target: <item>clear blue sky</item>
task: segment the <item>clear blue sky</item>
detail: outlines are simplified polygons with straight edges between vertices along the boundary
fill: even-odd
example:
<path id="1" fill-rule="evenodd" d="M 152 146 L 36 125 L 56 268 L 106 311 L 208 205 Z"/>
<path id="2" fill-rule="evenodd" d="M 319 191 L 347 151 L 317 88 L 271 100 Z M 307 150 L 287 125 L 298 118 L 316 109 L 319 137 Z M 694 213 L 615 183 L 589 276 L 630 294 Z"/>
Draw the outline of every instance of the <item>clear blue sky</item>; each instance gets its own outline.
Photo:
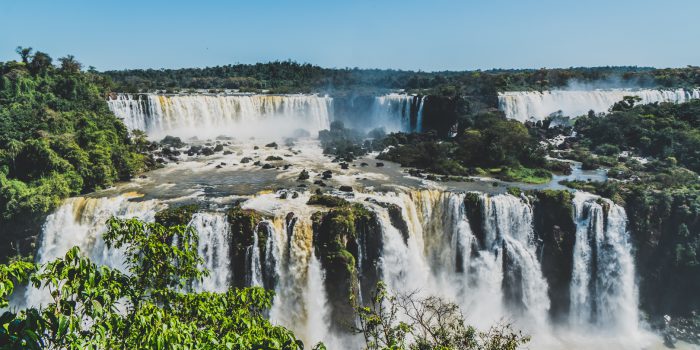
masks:
<path id="1" fill-rule="evenodd" d="M 500 68 L 525 68 L 618 65 L 669 67 L 700 65 L 700 0 L 694 0 L 429 0 L 282 1 L 260 0 L 236 1 L 178 0 L 162 1 L 102 0 L 82 1 L 60 0 L 0 0 L 0 60 L 16 59 L 14 48 L 19 45 L 34 47 L 56 57 L 73 54 L 86 65 L 93 65 L 99 69 L 200 67 L 233 63 L 249 63 L 289 59 L 330 67 L 367 67 L 423 70 L 454 70 Z"/>

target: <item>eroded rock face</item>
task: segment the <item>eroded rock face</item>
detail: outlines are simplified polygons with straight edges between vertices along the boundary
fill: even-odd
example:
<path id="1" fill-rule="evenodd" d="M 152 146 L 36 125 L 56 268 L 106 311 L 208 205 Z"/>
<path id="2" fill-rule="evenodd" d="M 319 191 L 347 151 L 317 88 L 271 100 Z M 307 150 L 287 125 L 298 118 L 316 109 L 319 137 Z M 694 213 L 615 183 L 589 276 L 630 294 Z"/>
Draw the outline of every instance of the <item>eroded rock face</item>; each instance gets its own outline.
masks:
<path id="1" fill-rule="evenodd" d="M 194 214 L 200 209 L 198 205 L 194 204 L 189 204 L 175 207 L 171 207 L 163 210 L 155 214 L 155 222 L 165 226 L 187 225 L 191 221 Z"/>
<path id="2" fill-rule="evenodd" d="M 538 252 L 541 259 L 542 272 L 549 285 L 549 296 L 551 303 L 550 314 L 555 320 L 560 319 L 569 313 L 571 274 L 573 267 L 573 251 L 576 234 L 576 225 L 573 219 L 572 193 L 566 191 L 545 190 L 530 193 L 534 200 L 533 210 L 534 220 L 535 237 L 542 241 Z"/>
<path id="3" fill-rule="evenodd" d="M 335 327 L 340 331 L 347 331 L 347 325 L 354 324 L 354 316 L 353 303 L 358 301 L 361 283 L 364 288 L 366 284 L 376 284 L 379 275 L 378 270 L 378 262 L 379 254 L 375 251 L 365 251 L 368 246 L 374 249 L 378 246 L 374 236 L 380 236 L 378 225 L 375 215 L 360 204 L 347 204 L 334 207 L 327 212 L 318 212 L 313 215 L 314 249 L 326 273 L 325 283 Z"/>
<path id="4" fill-rule="evenodd" d="M 237 287 L 244 287 L 246 284 L 246 252 L 247 248 L 254 243 L 254 234 L 258 233 L 258 245 L 262 252 L 265 248 L 265 244 L 267 239 L 267 235 L 256 229 L 263 219 L 261 215 L 253 210 L 243 209 L 239 206 L 235 206 L 227 212 L 227 217 L 230 227 L 230 241 L 231 239 L 230 250 L 232 277 L 233 285 Z"/>

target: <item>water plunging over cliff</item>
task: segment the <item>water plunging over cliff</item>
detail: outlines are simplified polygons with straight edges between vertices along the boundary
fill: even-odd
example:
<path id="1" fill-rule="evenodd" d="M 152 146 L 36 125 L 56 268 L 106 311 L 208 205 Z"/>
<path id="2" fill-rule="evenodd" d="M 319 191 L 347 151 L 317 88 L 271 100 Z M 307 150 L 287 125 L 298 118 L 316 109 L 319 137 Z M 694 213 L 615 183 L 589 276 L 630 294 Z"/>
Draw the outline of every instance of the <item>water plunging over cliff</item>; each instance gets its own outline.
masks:
<path id="1" fill-rule="evenodd" d="M 597 113 L 605 112 L 617 102 L 621 101 L 626 96 L 637 96 L 641 98 L 641 104 L 647 104 L 661 102 L 681 103 L 700 98 L 700 89 L 686 90 L 682 89 L 668 90 L 643 89 L 639 90 L 619 89 L 611 89 L 609 90 L 594 90 L 582 91 L 556 90 L 540 92 L 536 91 L 523 91 L 503 92 L 498 94 L 499 109 L 503 111 L 508 119 L 515 119 L 522 122 L 529 120 L 542 120 L 551 114 L 561 111 L 563 116 L 575 117 L 587 114 L 591 110 Z"/>
<path id="2" fill-rule="evenodd" d="M 371 112 L 372 118 L 372 126 L 383 127 L 388 131 L 422 132 L 423 112 L 425 96 L 420 97 L 412 95 L 393 93 L 375 97 Z"/>
<path id="3" fill-rule="evenodd" d="M 594 325 L 612 332 L 623 332 L 627 334 L 636 330 L 638 323 L 638 304 L 637 287 L 635 281 L 634 262 L 626 226 L 626 215 L 624 209 L 608 200 L 578 191 L 574 197 L 575 218 L 577 226 L 574 250 L 574 266 L 571 285 L 571 306 L 570 315 L 572 324 L 576 326 Z"/>
<path id="4" fill-rule="evenodd" d="M 183 137 L 213 138 L 220 135 L 247 137 L 273 137 L 290 136 L 296 129 L 303 129 L 313 134 L 330 126 L 332 98 L 315 95 L 214 95 L 209 94 L 175 95 L 145 94 L 138 95 L 118 94 L 115 99 L 108 100 L 109 107 L 118 117 L 122 118 L 129 129 L 137 129 L 145 131 L 150 137 L 159 138 L 168 135 Z"/>
<path id="5" fill-rule="evenodd" d="M 370 225 L 368 231 L 359 233 L 355 264 L 359 280 L 368 281 L 362 275 L 368 268 L 365 264 L 378 267 L 378 276 L 395 292 L 418 292 L 422 295 L 436 295 L 457 303 L 462 309 L 469 323 L 481 328 L 486 328 L 505 319 L 534 336 L 536 343 L 555 333 L 549 318 L 549 286 L 537 254 L 540 244 L 534 224 L 534 203 L 526 196 L 494 195 L 473 192 L 459 193 L 440 190 L 401 190 L 395 192 L 377 193 L 356 192 L 350 201 L 364 206 L 376 215 L 376 226 Z M 330 209 L 306 205 L 310 194 L 304 193 L 293 199 L 283 199 L 273 193 L 253 196 L 241 205 L 245 210 L 254 210 L 264 217 L 255 227 L 251 245 L 244 247 L 245 260 L 237 260 L 232 254 L 232 227 L 223 211 L 199 211 L 188 224 L 198 231 L 200 238 L 198 249 L 210 274 L 196 290 L 221 291 L 233 286 L 234 261 L 242 261 L 245 276 L 240 283 L 274 289 L 276 294 L 270 314 L 272 320 L 291 329 L 309 344 L 322 340 L 341 348 L 356 348 L 356 339 L 348 333 L 338 335 L 333 313 L 338 302 L 333 283 L 328 284 L 322 261 L 315 252 L 313 213 Z M 633 260 L 625 226 L 626 220 L 624 209 L 607 200 L 578 191 L 573 198 L 573 217 L 576 227 L 571 276 L 569 318 L 572 331 L 634 336 L 638 331 L 637 298 Z M 106 249 L 101 240 L 105 222 L 110 216 L 137 217 L 152 222 L 155 212 L 166 206 L 154 200 L 138 201 L 133 194 L 111 197 L 69 199 L 47 218 L 38 254 L 39 261 L 46 262 L 65 253 L 71 246 L 76 245 L 97 262 L 120 268 L 120 252 Z M 30 289 L 26 295 L 30 303 L 40 303 L 45 296 L 43 291 Z M 357 289 L 373 289 L 372 285 L 363 285 Z"/>
<path id="6" fill-rule="evenodd" d="M 149 137 L 157 139 L 167 135 L 183 137 L 213 138 L 220 135 L 244 137 L 272 137 L 291 136 L 297 129 L 303 129 L 315 136 L 319 130 L 328 129 L 332 120 L 342 120 L 350 127 L 369 130 L 378 127 L 383 127 L 388 131 L 421 132 L 423 123 L 423 113 L 426 97 L 404 94 L 392 93 L 371 98 L 368 103 L 352 103 L 342 111 L 336 111 L 332 98 L 318 95 L 225 95 L 203 94 L 181 95 L 146 94 L 118 94 L 108 100 L 108 104 L 113 113 L 124 121 L 125 125 L 131 130 L 138 129 L 146 132 Z"/>

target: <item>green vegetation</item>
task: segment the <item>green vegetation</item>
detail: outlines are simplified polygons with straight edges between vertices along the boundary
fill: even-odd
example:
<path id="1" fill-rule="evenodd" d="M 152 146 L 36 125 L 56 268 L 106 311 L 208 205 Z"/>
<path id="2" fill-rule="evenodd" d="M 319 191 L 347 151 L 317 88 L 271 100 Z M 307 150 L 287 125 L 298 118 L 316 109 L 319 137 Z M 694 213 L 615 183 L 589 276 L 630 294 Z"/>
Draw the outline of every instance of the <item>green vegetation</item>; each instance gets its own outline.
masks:
<path id="1" fill-rule="evenodd" d="M 349 202 L 343 198 L 329 195 L 317 194 L 313 194 L 310 198 L 307 203 L 309 205 L 319 205 L 329 207 L 341 207 L 349 205 Z"/>
<path id="2" fill-rule="evenodd" d="M 700 69 L 693 67 L 673 69 L 656 69 L 645 67 L 584 67 L 557 69 L 503 69 L 468 71 L 423 72 L 373 69 L 331 69 L 288 61 L 276 61 L 267 63 L 228 65 L 204 68 L 168 69 L 143 69 L 103 72 L 116 82 L 119 91 L 134 92 L 158 89 L 172 91 L 192 89 L 240 89 L 244 91 L 259 91 L 265 89 L 274 93 L 297 92 L 318 92 L 330 90 L 335 94 L 353 93 L 391 89 L 404 89 L 410 92 L 422 92 L 428 94 L 447 96 L 465 95 L 471 101 L 478 101 L 495 107 L 496 91 L 515 90 L 540 90 L 563 87 L 575 80 L 580 83 L 593 83 L 603 80 L 618 80 L 621 85 L 675 87 L 700 86 Z"/>
<path id="3" fill-rule="evenodd" d="M 577 119 L 575 125 L 578 135 L 573 144 L 574 151 L 560 154 L 584 162 L 584 167 L 610 166 L 608 181 L 603 183 L 575 181 L 563 183 L 570 187 L 592 192 L 611 199 L 625 207 L 629 221 L 628 226 L 636 248 L 637 266 L 640 272 L 640 295 L 643 308 L 653 315 L 669 314 L 687 317 L 692 310 L 700 310 L 700 179 L 700 152 L 700 100 L 681 104 L 656 104 L 635 106 L 636 99 L 629 97 L 614 106 L 610 112 L 602 116 L 589 115 Z M 649 161 L 642 163 L 634 157 L 647 157 Z"/>
<path id="4" fill-rule="evenodd" d="M 31 308 L 17 312 L 6 311 L 0 318 L 0 349 L 31 349 L 54 348 L 79 349 L 166 349 L 303 349 L 303 343 L 285 328 L 272 325 L 264 315 L 271 306 L 272 293 L 259 288 L 233 289 L 223 293 L 201 293 L 187 292 L 194 281 L 201 279 L 208 272 L 197 268 L 202 261 L 197 252 L 197 233 L 185 226 L 164 227 L 157 223 L 148 224 L 134 220 L 111 219 L 108 223 L 109 230 L 104 237 L 109 246 L 124 249 L 128 274 L 103 266 L 99 266 L 83 256 L 76 246 L 63 257 L 48 263 L 37 270 L 33 264 L 15 262 L 9 265 L 0 265 L 0 300 L 4 306 L 15 285 L 31 279 L 33 286 L 51 289 L 52 301 L 40 308 Z M 178 240 L 178 246 L 169 244 L 176 235 Z"/>
<path id="5" fill-rule="evenodd" d="M 485 332 L 481 332 L 466 324 L 458 305 L 436 297 L 422 297 L 415 293 L 400 295 L 392 294 L 383 283 L 379 283 L 368 306 L 357 306 L 356 311 L 359 316 L 359 323 L 355 331 L 363 336 L 365 348 L 370 350 L 389 349 L 461 349 L 465 350 L 490 349 L 508 349 L 513 350 L 528 343 L 531 338 L 513 330 L 509 325 L 497 325 Z"/>
<path id="6" fill-rule="evenodd" d="M 0 226 L 9 227 L 16 219 L 25 223 L 40 217 L 54 208 L 62 199 L 72 195 L 94 191 L 112 185 L 115 181 L 126 180 L 145 168 L 145 157 L 138 153 L 146 143 L 144 139 L 130 140 L 126 127 L 109 111 L 105 98 L 110 86 L 108 79 L 91 71 L 82 72 L 80 63 L 72 56 L 61 58 L 59 66 L 53 66 L 51 57 L 42 52 L 33 53 L 30 48 L 20 49 L 22 62 L 11 61 L 0 63 Z M 16 240 L 13 230 L 3 230 L 3 240 L 7 242 Z"/>
<path id="7" fill-rule="evenodd" d="M 199 206 L 195 204 L 189 204 L 176 207 L 170 207 L 159 212 L 155 216 L 155 222 L 167 227 L 172 226 L 183 225 L 187 225 L 191 220 L 193 215 L 199 210 Z"/>
<path id="8" fill-rule="evenodd" d="M 389 147 L 388 151 L 380 154 L 378 158 L 397 162 L 404 166 L 413 167 L 440 174 L 453 175 L 484 175 L 489 174 L 506 181 L 515 181 L 533 183 L 546 183 L 552 178 L 548 168 L 556 169 L 556 165 L 545 160 L 545 150 L 538 145 L 537 140 L 524 125 L 516 121 L 508 120 L 497 114 L 486 113 L 473 116 L 460 122 L 460 131 L 454 138 L 444 139 L 431 133 L 417 134 L 390 134 L 382 141 L 382 146 Z"/>

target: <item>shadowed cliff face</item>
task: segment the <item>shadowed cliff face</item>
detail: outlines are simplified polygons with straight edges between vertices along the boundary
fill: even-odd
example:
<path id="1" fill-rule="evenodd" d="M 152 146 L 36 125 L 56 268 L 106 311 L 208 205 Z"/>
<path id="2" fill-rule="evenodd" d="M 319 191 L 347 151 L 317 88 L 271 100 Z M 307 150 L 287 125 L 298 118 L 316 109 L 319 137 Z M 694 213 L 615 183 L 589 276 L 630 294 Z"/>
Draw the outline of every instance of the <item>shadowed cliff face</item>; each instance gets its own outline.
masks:
<path id="1" fill-rule="evenodd" d="M 543 273 L 550 286 L 549 293 L 551 304 L 550 314 L 554 320 L 564 320 L 569 310 L 569 299 L 572 267 L 573 263 L 572 254 L 575 241 L 576 227 L 572 217 L 573 216 L 572 197 L 570 192 L 545 190 L 534 193 L 534 225 L 537 236 L 540 241 L 539 254 L 541 261 Z"/>

